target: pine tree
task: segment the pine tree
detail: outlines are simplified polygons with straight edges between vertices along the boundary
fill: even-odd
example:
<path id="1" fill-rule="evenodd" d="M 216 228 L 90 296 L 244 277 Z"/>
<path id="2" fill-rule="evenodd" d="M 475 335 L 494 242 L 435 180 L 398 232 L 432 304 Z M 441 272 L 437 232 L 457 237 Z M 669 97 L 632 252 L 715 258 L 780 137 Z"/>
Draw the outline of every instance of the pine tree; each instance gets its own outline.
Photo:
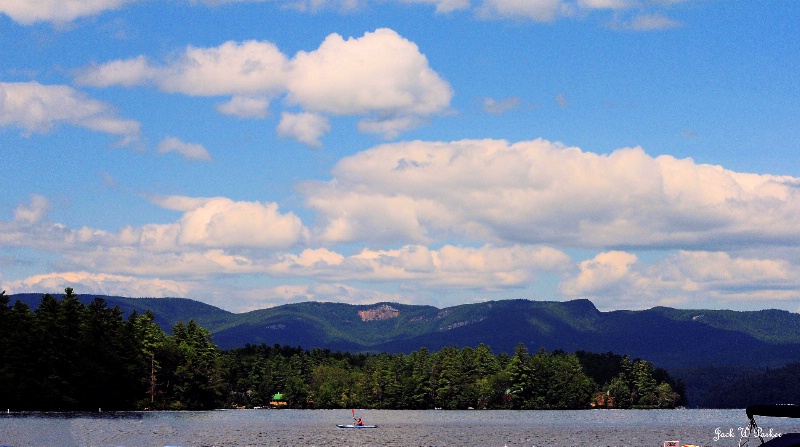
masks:
<path id="1" fill-rule="evenodd" d="M 530 363 L 530 356 L 527 349 L 524 344 L 520 343 L 515 347 L 515 351 L 506 369 L 510 384 L 509 394 L 511 395 L 511 406 L 515 409 L 529 409 L 533 407 L 534 386 L 533 379 L 533 372 Z"/>

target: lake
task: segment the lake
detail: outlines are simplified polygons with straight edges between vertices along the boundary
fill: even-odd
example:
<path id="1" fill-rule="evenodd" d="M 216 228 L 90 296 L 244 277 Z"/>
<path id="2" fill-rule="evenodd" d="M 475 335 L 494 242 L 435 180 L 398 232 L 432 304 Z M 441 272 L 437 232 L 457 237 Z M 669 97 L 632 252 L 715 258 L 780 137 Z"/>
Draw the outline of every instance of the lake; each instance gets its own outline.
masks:
<path id="1" fill-rule="evenodd" d="M 386 446 L 525 446 L 645 446 L 662 447 L 667 440 L 702 446 L 738 446 L 740 429 L 748 426 L 744 410 L 688 410 L 594 410 L 572 411 L 426 411 L 355 410 L 365 423 L 380 425 L 377 429 L 337 429 L 336 424 L 352 423 L 351 410 L 232 410 L 199 412 L 0 413 L 0 446 L 20 447 L 25 446 L 62 447 L 97 446 L 161 447 L 166 446 Z M 758 417 L 756 421 L 765 433 L 800 432 L 800 420 Z M 760 441 L 752 436 L 746 446 L 758 446 Z"/>

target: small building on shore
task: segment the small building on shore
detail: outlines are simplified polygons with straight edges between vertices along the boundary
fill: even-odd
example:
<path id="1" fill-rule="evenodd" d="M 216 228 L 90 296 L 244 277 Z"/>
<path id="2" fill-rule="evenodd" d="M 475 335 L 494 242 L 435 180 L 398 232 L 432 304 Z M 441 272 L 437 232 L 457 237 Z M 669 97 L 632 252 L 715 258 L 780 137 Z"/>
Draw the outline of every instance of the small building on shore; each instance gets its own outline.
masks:
<path id="1" fill-rule="evenodd" d="M 274 408 L 279 408 L 283 406 L 287 405 L 287 403 L 284 399 L 284 395 L 281 393 L 277 393 L 272 396 L 272 400 L 270 402 L 270 406 Z"/>

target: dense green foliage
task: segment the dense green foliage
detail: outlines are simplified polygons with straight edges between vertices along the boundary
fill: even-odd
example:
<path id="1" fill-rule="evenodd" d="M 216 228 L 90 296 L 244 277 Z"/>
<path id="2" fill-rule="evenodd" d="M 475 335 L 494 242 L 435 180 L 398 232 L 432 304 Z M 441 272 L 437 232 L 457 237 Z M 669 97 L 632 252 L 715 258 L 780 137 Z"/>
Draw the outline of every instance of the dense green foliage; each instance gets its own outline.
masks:
<path id="1" fill-rule="evenodd" d="M 356 354 L 261 344 L 222 352 L 211 340 L 210 332 L 193 321 L 175 323 L 170 336 L 159 327 L 152 312 L 132 313 L 126 320 L 118 307 L 111 308 L 99 297 L 86 306 L 76 299 L 72 289 L 59 300 L 47 293 L 35 311 L 18 301 L 10 308 L 8 297 L 0 292 L 0 383 L 4 384 L 0 407 L 18 410 L 197 409 L 268 406 L 277 392 L 290 408 L 465 409 L 469 408 L 522 409 L 579 409 L 597 405 L 622 408 L 641 407 L 672 407 L 682 402 L 682 388 L 649 362 L 612 354 L 549 352 L 542 349 L 532 355 L 521 342 L 512 354 L 495 355 L 487 345 L 459 348 L 452 346 L 430 353 L 425 347 L 407 354 Z"/>
<path id="2" fill-rule="evenodd" d="M 683 400 L 665 371 L 653 368 L 652 363 L 612 354 L 598 355 L 582 353 L 582 357 L 560 351 L 548 352 L 541 350 L 531 355 L 521 343 L 512 357 L 505 354 L 496 355 L 485 345 L 464 348 L 448 347 L 434 353 L 422 348 L 409 354 L 383 354 L 375 355 L 353 354 L 317 349 L 309 351 L 287 347 L 259 345 L 230 350 L 225 354 L 227 381 L 231 387 L 229 405 L 248 407 L 268 405 L 274 393 L 282 393 L 288 406 L 296 408 L 355 408 L 418 409 L 440 408 L 447 409 L 487 408 L 500 409 L 582 409 L 595 405 L 621 408 L 644 407 L 672 408 Z M 593 363 L 615 361 L 618 372 L 602 383 L 586 373 L 586 369 L 599 370 Z"/>
<path id="3" fill-rule="evenodd" d="M 586 372 L 597 383 L 606 384 L 603 388 L 604 394 L 596 397 L 596 404 L 600 405 L 604 402 L 612 403 L 616 406 L 626 408 L 630 407 L 643 408 L 682 406 L 687 404 L 686 387 L 681 380 L 675 381 L 664 368 L 654 368 L 650 362 L 637 359 L 633 361 L 627 357 L 612 353 L 598 354 L 577 350 L 576 354 Z"/>
<path id="4" fill-rule="evenodd" d="M 599 404 L 621 408 L 642 407 L 671 408 L 683 399 L 670 385 L 671 379 L 659 382 L 656 377 L 664 370 L 656 372 L 651 363 L 611 354 L 597 357 L 606 361 L 610 358 L 620 361 L 615 367 L 621 372 L 600 385 L 587 374 L 578 355 L 559 352 L 548 353 L 543 350 L 531 355 L 521 343 L 513 356 L 493 354 L 488 346 L 456 348 L 451 346 L 432 354 L 423 348 L 409 354 L 377 355 L 352 354 L 316 349 L 309 351 L 278 346 L 252 345 L 228 351 L 225 355 L 231 388 L 229 404 L 242 407 L 267 406 L 274 393 L 281 392 L 289 407 L 301 408 L 460 409 L 583 409 L 597 403 L 598 396 L 612 396 L 601 400 Z M 586 362 L 594 361 L 584 352 Z"/>
<path id="5" fill-rule="evenodd" d="M 126 321 L 118 307 L 109 308 L 103 299 L 97 298 L 87 306 L 77 300 L 72 289 L 68 288 L 61 301 L 46 293 L 35 312 L 19 300 L 10 308 L 8 296 L 0 292 L 0 379 L 3 391 L 0 395 L 0 407 L 21 410 L 76 410 L 154 408 L 193 409 L 209 409 L 217 407 L 224 401 L 225 384 L 221 380 L 221 353 L 211 341 L 208 331 L 191 321 L 187 324 L 176 323 L 171 336 L 166 335 L 155 322 L 153 313 L 140 314 L 133 312 Z"/>

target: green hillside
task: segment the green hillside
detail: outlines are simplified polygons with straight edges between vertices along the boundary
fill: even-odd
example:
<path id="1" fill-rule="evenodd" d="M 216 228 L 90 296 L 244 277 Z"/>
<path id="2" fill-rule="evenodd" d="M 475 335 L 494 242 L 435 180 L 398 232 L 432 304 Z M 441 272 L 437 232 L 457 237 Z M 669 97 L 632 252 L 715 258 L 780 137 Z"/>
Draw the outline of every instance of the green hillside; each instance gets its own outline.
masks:
<path id="1" fill-rule="evenodd" d="M 193 319 L 212 333 L 215 343 L 226 349 L 256 344 L 296 346 L 354 352 L 386 352 L 408 353 L 423 347 L 436 351 L 448 346 L 474 346 L 485 343 L 497 352 L 511 353 L 516 345 L 521 342 L 533 349 L 624 353 L 649 360 L 662 367 L 677 368 L 711 365 L 734 365 L 754 367 L 780 367 L 792 362 L 800 362 L 800 315 L 786 311 L 770 310 L 746 312 L 725 310 L 687 310 L 658 307 L 646 310 L 600 312 L 589 300 L 575 300 L 566 302 L 534 301 L 519 299 L 466 304 L 440 309 L 430 306 L 379 303 L 368 305 L 315 302 L 296 303 L 236 314 L 189 299 L 169 298 L 133 298 L 104 296 L 110 306 L 118 305 L 127 315 L 134 310 L 141 313 L 149 309 L 155 313 L 158 323 L 168 332 L 176 322 Z M 11 295 L 12 300 L 21 299 L 35 309 L 41 294 Z M 79 295 L 79 299 L 88 303 L 94 295 Z"/>

